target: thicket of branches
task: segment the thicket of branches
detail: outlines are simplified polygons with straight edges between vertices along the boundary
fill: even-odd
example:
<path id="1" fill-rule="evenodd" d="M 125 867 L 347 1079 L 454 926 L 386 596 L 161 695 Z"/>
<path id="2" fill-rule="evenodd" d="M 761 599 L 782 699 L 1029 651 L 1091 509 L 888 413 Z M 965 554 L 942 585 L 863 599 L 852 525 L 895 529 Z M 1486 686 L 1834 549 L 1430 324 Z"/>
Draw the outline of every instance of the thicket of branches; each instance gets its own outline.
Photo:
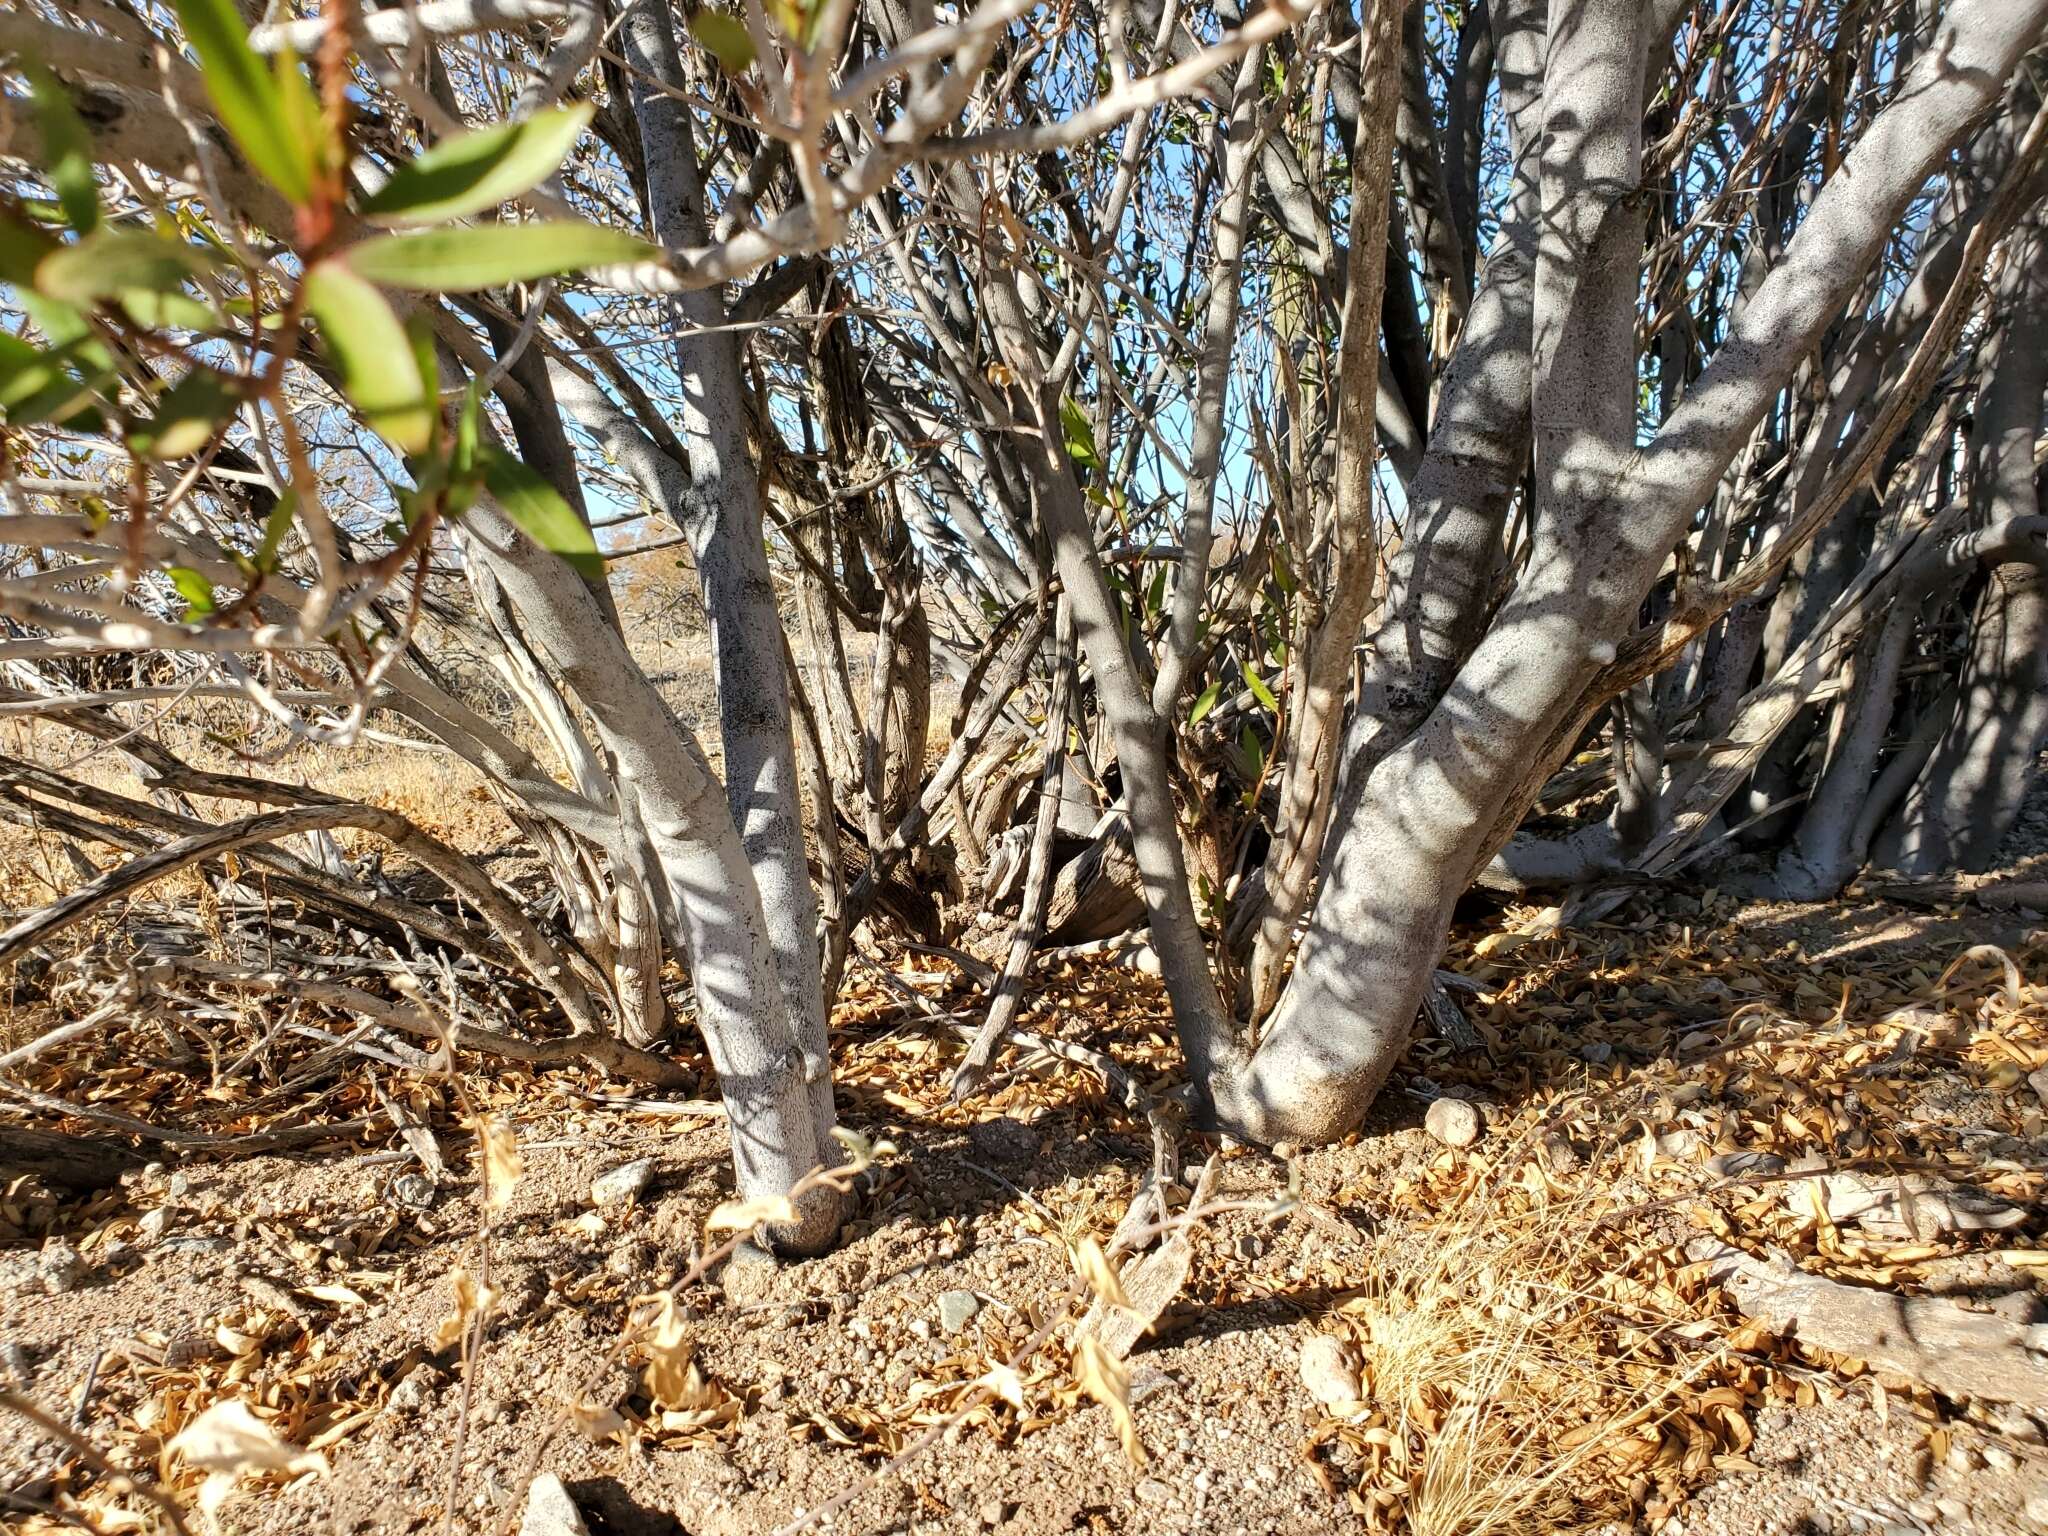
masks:
<path id="1" fill-rule="evenodd" d="M 185 966 L 187 988 L 304 998 L 381 1030 L 433 1035 L 426 1006 L 457 1015 L 456 1044 L 667 1081 L 679 1003 L 716 1062 L 744 1193 L 778 1195 L 836 1156 L 826 1015 L 852 948 L 910 942 L 980 955 L 994 999 L 957 1082 L 969 1094 L 1011 1028 L 1036 950 L 1143 929 L 1171 997 L 1199 1116 L 1262 1141 L 1333 1138 L 1355 1126 L 1441 984 L 1436 968 L 1454 904 L 1469 888 L 1568 889 L 1567 921 L 1707 859 L 1744 851 L 1792 898 L 1832 896 L 1871 863 L 1919 878 L 1987 866 L 2048 743 L 2048 550 L 2036 476 L 2048 322 L 2039 41 L 2048 0 L 1867 4 L 1654 0 L 1062 5 L 754 0 L 733 13 L 650 0 L 433 0 L 387 7 L 90 2 L 5 11 L 0 364 L 0 713 L 52 719 L 129 757 L 156 796 L 134 801 L 21 759 L 0 762 L 0 813 L 127 857 L 0 934 L 4 962 L 170 870 L 264 871 L 269 896 L 404 940 L 442 989 L 349 986 L 217 961 Z M 554 877 L 535 901 L 399 817 L 319 790 L 321 766 L 372 731 L 436 743 L 482 775 Z M 607 568 L 664 542 L 687 543 L 710 627 L 721 773 L 636 659 Z M 287 761 L 316 787 L 181 760 L 158 726 L 198 699 L 234 701 L 256 765 Z M 331 839 L 340 827 L 374 834 L 439 880 L 444 896 L 367 897 Z M 778 1240 L 815 1249 L 838 1228 L 839 1186 L 817 1180 Z M 250 808 L 223 825 L 186 796 Z"/>

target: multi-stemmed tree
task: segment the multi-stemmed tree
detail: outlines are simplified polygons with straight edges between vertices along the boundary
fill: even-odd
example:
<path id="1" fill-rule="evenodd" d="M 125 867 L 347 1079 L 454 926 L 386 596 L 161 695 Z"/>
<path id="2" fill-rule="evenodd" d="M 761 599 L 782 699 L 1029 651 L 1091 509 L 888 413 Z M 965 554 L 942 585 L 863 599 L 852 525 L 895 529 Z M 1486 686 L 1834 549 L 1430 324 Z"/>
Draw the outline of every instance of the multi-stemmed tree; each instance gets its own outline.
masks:
<path id="1" fill-rule="evenodd" d="M 968 1092 L 1045 933 L 1146 922 L 1206 1117 L 1262 1141 L 1329 1139 L 1354 1128 L 1405 1045 L 1463 891 L 1664 873 L 1739 836 L 1766 849 L 1788 894 L 1832 894 L 1871 858 L 1920 874 L 1988 861 L 2048 739 L 2039 507 L 2042 119 L 2030 62 L 2048 2 L 1965 0 L 1926 9 L 1598 0 L 1107 7 L 824 0 L 681 12 L 660 0 L 467 0 L 242 16 L 225 0 L 92 4 L 0 14 L 10 93 L 0 268 L 15 307 L 0 349 L 5 454 L 0 658 L 14 714 L 46 713 L 123 748 L 167 790 L 287 807 L 218 827 L 20 762 L 0 773 L 0 808 L 135 855 L 0 936 L 4 959 L 156 872 L 242 848 L 297 896 L 523 977 L 535 1016 L 457 1039 L 664 1080 L 674 957 L 725 1094 L 742 1190 L 772 1197 L 836 1155 L 826 1013 L 854 930 L 982 944 L 1004 961 Z M 395 816 L 292 785 L 183 764 L 129 711 L 239 697 L 283 743 L 341 748 L 386 715 L 455 753 L 488 781 L 556 878 L 539 906 Z M 688 545 L 710 627 L 722 779 L 641 663 L 607 568 L 664 522 Z M 323 859 L 318 834 L 352 824 L 392 840 L 484 920 L 426 902 L 368 913 Z M 796 1251 L 831 1240 L 839 1198 L 820 1187 L 776 1231 Z M 935 668 L 959 679 L 945 752 L 927 761 Z M 328 988 L 325 1004 L 389 1022 L 416 1004 Z M 206 986 L 274 991 L 290 979 L 214 965 Z M 499 681 L 494 704 L 453 665 L 473 654 Z"/>

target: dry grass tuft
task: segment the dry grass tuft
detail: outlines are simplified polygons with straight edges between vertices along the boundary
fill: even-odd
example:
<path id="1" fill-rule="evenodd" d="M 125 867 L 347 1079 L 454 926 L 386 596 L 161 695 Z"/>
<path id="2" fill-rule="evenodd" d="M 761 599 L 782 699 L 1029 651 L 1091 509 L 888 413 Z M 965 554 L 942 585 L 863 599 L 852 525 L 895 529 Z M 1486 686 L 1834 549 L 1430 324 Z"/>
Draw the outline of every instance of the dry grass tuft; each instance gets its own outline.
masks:
<path id="1" fill-rule="evenodd" d="M 1361 1356 L 1362 1401 L 1351 1415 L 1326 1421 L 1311 1439 L 1320 1462 L 1349 1463 L 1351 1504 L 1377 1529 L 1426 1536 L 1473 1536 L 1579 1528 L 1626 1517 L 1654 1494 L 1658 1470 L 1697 1473 L 1725 1437 L 1748 1439 L 1739 1413 L 1708 1427 L 1697 1422 L 1699 1381 L 1721 1358 L 1704 1340 L 1722 1331 L 1676 1290 L 1628 1279 L 1620 1227 L 1603 1194 L 1552 1191 L 1537 1177 L 1488 1180 L 1440 1224 L 1396 1224 L 1382 1231 L 1365 1263 L 1365 1283 L 1336 1310 Z"/>

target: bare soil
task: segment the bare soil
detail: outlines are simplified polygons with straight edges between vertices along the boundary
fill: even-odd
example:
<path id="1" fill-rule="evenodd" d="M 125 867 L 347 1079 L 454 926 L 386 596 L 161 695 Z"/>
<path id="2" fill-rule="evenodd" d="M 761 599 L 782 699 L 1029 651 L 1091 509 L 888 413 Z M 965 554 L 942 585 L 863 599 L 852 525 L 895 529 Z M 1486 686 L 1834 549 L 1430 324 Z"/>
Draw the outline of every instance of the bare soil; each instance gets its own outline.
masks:
<path id="1" fill-rule="evenodd" d="M 469 1071 L 462 1092 L 513 1127 L 525 1164 L 508 1209 L 486 1224 L 457 1085 L 379 1075 L 435 1133 L 453 1171 L 435 1187 L 394 1136 L 233 1163 L 188 1155 L 82 1203 L 20 1181 L 0 1193 L 0 1377 L 122 1466 L 191 1503 L 200 1478 L 166 1443 L 221 1398 L 244 1398 L 287 1440 L 320 1450 L 332 1472 L 245 1480 L 217 1512 L 232 1533 L 509 1531 L 534 1471 L 560 1475 L 595 1533 L 749 1536 L 790 1526 L 917 1447 L 823 1524 L 839 1532 L 1292 1532 L 1596 1528 L 1660 1533 L 2048 1531 L 2048 1455 L 2040 1422 L 1997 1404 L 1960 1404 L 1748 1330 L 1682 1252 L 1704 1230 L 1854 1282 L 1943 1295 L 2042 1321 L 2044 1103 L 2026 1078 L 2048 1065 L 2048 961 L 2035 913 L 1929 912 L 1867 901 L 1795 908 L 1673 888 L 1590 932 L 1517 943 L 1512 911 L 1458 934 L 1452 961 L 1486 989 L 1468 1008 L 1487 1054 L 1420 1038 L 1362 1134 L 1284 1158 L 1186 1137 L 1189 1169 L 1217 1153 L 1216 1211 L 1194 1224 L 1189 1282 L 1126 1364 L 1141 1463 L 1073 1377 L 1070 1323 L 1019 1365 L 1021 1409 L 972 1387 L 1067 1303 L 1080 1239 L 1107 1240 L 1153 1162 L 1149 1132 L 1078 1066 L 1005 1060 L 994 1091 L 958 1109 L 946 1097 L 959 1043 L 899 997 L 907 985 L 943 1015 L 978 1016 L 972 986 L 929 960 L 885 986 L 856 968 L 836 1015 L 841 1114 L 861 1134 L 894 1144 L 865 1178 L 844 1240 L 829 1257 L 684 1290 L 700 1411 L 662 1416 L 630 1347 L 635 1303 L 686 1272 L 730 1186 L 723 1120 L 618 1101 L 628 1090 L 581 1072 Z M 1503 1425 L 1549 1434 L 1509 1399 L 1572 1404 L 1582 1447 L 1544 1498 L 1452 1518 L 1389 1463 L 1389 1439 L 1419 1468 L 1455 1394 L 1386 1401 L 1388 1317 L 1467 1308 L 1475 1324 L 1556 1277 L 1512 1260 L 1444 1270 L 1449 1248 L 1511 1255 L 1504 1236 L 1578 1202 L 1606 1297 L 1585 1314 L 1608 1331 L 1620 1295 L 1655 1295 L 1667 1336 L 1604 1418 L 1587 1396 L 1502 1377 Z M 1781 1186 L 1735 1185 L 1706 1164 L 1732 1150 L 1824 1154 L 1839 1166 L 1938 1167 L 2025 1210 L 2019 1227 L 1903 1242 L 1819 1221 Z M 1154 1092 L 1172 1088 L 1176 1063 L 1164 1000 L 1152 979 L 1100 963 L 1054 962 L 1041 971 L 1024 1026 L 1107 1051 Z M 11 1529 L 55 1530 L 65 1509 L 108 1531 L 148 1527 L 150 1508 L 16 1418 L 0 1415 L 0 1479 Z M 141 1044 L 114 1069 L 84 1053 L 36 1062 L 35 1087 L 146 1115 L 168 1067 Z M 1316 1333 L 1352 1339 L 1369 1363 L 1365 1402 L 1331 1406 L 1311 1397 L 1298 1363 Z M 433 1347 L 462 1269 L 497 1294 L 474 1360 Z M 1445 1092 L 1480 1102 L 1488 1129 L 1472 1149 L 1442 1147 L 1421 1129 L 1426 1102 Z M 632 1204 L 595 1207 L 592 1180 L 641 1156 L 656 1173 Z M 318 1112 L 345 1120 L 372 1102 L 364 1073 L 353 1068 L 319 1088 Z M 1389 1304 L 1387 1276 L 1402 1267 L 1464 1278 Z M 1956 958 L 1987 942 L 2010 954 L 2024 981 L 2008 994 L 1997 962 Z M 972 1291 L 975 1315 L 949 1334 L 940 1298 Z M 52 1281 L 68 1244 L 81 1268 Z"/>

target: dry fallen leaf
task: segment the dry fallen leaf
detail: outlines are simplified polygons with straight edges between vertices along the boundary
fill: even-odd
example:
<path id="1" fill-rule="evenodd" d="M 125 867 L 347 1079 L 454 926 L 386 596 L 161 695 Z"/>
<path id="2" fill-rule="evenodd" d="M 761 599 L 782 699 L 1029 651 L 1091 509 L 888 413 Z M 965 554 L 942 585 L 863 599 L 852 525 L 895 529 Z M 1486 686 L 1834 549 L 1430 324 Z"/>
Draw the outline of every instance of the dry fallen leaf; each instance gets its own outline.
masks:
<path id="1" fill-rule="evenodd" d="M 1117 1269 L 1094 1238 L 1085 1236 L 1071 1248 L 1070 1255 L 1075 1269 L 1096 1296 L 1105 1304 L 1127 1308 L 1131 1305 L 1124 1289 Z"/>
<path id="2" fill-rule="evenodd" d="M 707 1229 L 714 1231 L 746 1231 L 764 1223 L 795 1222 L 797 1215 L 793 1203 L 786 1194 L 739 1201 L 725 1202 L 713 1210 L 706 1220 Z"/>
<path id="3" fill-rule="evenodd" d="M 638 1338 L 647 1361 L 644 1377 L 650 1399 L 659 1408 L 682 1408 L 699 1406 L 691 1400 L 695 1395 L 694 1370 L 694 1345 L 672 1294 L 664 1291 L 657 1299 L 657 1313 Z"/>
<path id="4" fill-rule="evenodd" d="M 996 1364 L 976 1380 L 974 1385 L 988 1388 L 996 1397 L 1022 1412 L 1026 1406 L 1024 1386 L 1021 1376 L 1014 1368 L 1003 1364 Z"/>
<path id="5" fill-rule="evenodd" d="M 193 1467 L 209 1473 L 199 1495 L 200 1508 L 212 1517 L 243 1476 L 261 1472 L 326 1473 L 325 1458 L 284 1441 L 240 1399 L 224 1399 L 203 1412 L 172 1439 L 167 1449 Z"/>
<path id="6" fill-rule="evenodd" d="M 488 1314 L 499 1293 L 495 1288 L 482 1284 L 463 1266 L 457 1266 L 451 1273 L 455 1297 L 455 1311 L 441 1321 L 431 1339 L 431 1348 L 437 1352 L 444 1351 L 462 1341 L 477 1318 Z"/>
<path id="7" fill-rule="evenodd" d="M 486 1213 L 494 1217 L 503 1213 L 509 1206 L 514 1188 L 523 1172 L 523 1162 L 512 1130 L 500 1115 L 485 1113 L 477 1117 L 474 1124 L 481 1148 L 484 1180 L 484 1205 Z"/>
<path id="8" fill-rule="evenodd" d="M 1076 1345 L 1073 1355 L 1073 1365 L 1076 1383 L 1091 1397 L 1109 1409 L 1128 1460 L 1135 1468 L 1145 1464 L 1145 1455 L 1129 1404 L 1127 1379 L 1121 1364 L 1093 1337 L 1083 1337 Z"/>

